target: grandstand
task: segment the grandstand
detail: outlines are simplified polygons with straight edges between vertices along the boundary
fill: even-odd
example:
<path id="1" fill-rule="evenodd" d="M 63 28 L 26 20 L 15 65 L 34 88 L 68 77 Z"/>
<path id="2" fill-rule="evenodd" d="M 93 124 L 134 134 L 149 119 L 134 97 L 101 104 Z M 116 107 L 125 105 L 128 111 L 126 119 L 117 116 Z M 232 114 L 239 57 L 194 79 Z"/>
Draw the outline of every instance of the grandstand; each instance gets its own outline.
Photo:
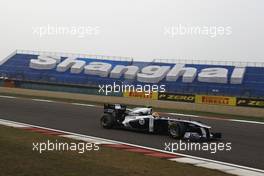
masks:
<path id="1" fill-rule="evenodd" d="M 88 75 L 82 72 L 78 74 L 73 74 L 68 70 L 64 72 L 59 72 L 55 69 L 47 70 L 40 70 L 29 68 L 31 58 L 36 60 L 39 55 L 54 56 L 60 56 L 62 61 L 69 57 L 76 57 L 80 60 L 84 61 L 88 64 L 95 61 L 108 63 L 112 65 L 113 67 L 117 65 L 123 65 L 127 66 L 132 65 L 138 66 L 140 69 L 149 65 L 168 66 L 172 67 L 178 63 L 183 63 L 187 66 L 196 68 L 198 72 L 205 68 L 219 67 L 228 69 L 228 78 L 230 79 L 231 74 L 235 66 L 241 66 L 246 67 L 246 70 L 242 84 L 229 84 L 199 82 L 196 77 L 192 83 L 183 83 L 180 78 L 174 82 L 169 82 L 164 79 L 157 84 L 161 84 L 166 85 L 166 91 L 170 92 L 188 94 L 224 95 L 227 96 L 246 97 L 255 98 L 264 98 L 264 63 L 236 62 L 224 62 L 194 61 L 172 60 L 162 60 L 156 59 L 151 62 L 134 61 L 133 58 L 125 57 L 115 57 L 92 55 L 82 55 L 58 53 L 43 52 L 25 51 L 17 50 L 8 57 L 2 60 L 0 64 L 0 74 L 2 79 L 10 80 L 14 81 L 17 87 L 32 88 L 63 91 L 87 93 L 94 93 L 99 84 L 113 84 L 113 82 L 129 84 L 145 84 L 136 80 L 126 80 L 123 76 L 119 79 L 105 77 L 101 77 L 94 75 Z"/>

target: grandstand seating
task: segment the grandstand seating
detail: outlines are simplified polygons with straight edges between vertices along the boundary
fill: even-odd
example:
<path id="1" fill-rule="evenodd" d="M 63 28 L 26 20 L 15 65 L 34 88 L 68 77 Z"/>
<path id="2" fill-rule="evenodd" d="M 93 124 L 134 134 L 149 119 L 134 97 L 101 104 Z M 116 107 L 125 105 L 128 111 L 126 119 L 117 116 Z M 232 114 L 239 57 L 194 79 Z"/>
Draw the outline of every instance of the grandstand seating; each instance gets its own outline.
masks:
<path id="1" fill-rule="evenodd" d="M 38 56 L 31 54 L 16 54 L 10 58 L 7 62 L 0 66 L 0 73 L 2 77 L 8 77 L 8 79 L 24 81 L 28 81 L 42 83 L 51 83 L 61 85 L 69 85 L 94 86 L 98 86 L 98 84 L 112 84 L 114 81 L 118 83 L 143 84 L 134 80 L 124 80 L 124 78 L 118 79 L 120 80 L 109 78 L 103 78 L 98 76 L 88 75 L 83 73 L 77 74 L 73 74 L 68 71 L 62 73 L 55 70 L 39 70 L 31 69 L 29 66 L 30 59 L 36 59 Z M 232 85 L 234 84 L 227 84 L 205 83 L 200 82 L 195 79 L 193 83 L 183 83 L 180 79 L 175 82 L 167 82 L 166 80 L 162 80 L 159 84 L 163 84 L 166 85 L 166 91 L 171 92 L 185 93 L 196 94 L 201 94 L 222 95 L 244 97 L 264 97 L 264 67 L 247 67 L 245 76 L 242 84 Z M 172 66 L 175 64 L 163 63 L 156 63 L 133 61 L 135 62 L 126 61 L 108 60 L 104 60 L 89 58 L 78 58 L 88 63 L 94 61 L 101 61 L 112 64 L 113 68 L 116 65 L 135 65 L 141 68 L 150 65 L 163 65 Z M 204 68 L 217 67 L 221 67 L 229 69 L 229 78 L 234 66 L 230 66 L 198 64 L 186 64 L 186 66 L 194 67 L 200 70 Z"/>

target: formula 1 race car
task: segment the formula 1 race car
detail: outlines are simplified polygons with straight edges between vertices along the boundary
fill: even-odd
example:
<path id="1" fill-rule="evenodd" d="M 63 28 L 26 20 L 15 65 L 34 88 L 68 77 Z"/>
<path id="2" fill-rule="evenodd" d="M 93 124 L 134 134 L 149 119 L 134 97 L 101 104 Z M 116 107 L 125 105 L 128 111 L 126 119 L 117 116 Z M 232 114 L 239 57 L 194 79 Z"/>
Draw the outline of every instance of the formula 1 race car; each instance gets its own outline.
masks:
<path id="1" fill-rule="evenodd" d="M 127 109 L 127 105 L 115 104 L 104 104 L 104 113 L 100 121 L 103 128 L 111 129 L 112 128 L 126 129 L 131 130 L 159 134 L 166 134 L 175 139 L 186 139 L 192 141 L 200 141 L 216 139 L 221 139 L 221 133 L 211 133 L 210 131 L 211 127 L 200 122 L 196 121 L 180 119 L 171 118 L 167 117 L 162 117 L 156 112 L 152 112 L 152 108 L 150 107 L 145 108 L 145 107 L 131 109 Z"/>

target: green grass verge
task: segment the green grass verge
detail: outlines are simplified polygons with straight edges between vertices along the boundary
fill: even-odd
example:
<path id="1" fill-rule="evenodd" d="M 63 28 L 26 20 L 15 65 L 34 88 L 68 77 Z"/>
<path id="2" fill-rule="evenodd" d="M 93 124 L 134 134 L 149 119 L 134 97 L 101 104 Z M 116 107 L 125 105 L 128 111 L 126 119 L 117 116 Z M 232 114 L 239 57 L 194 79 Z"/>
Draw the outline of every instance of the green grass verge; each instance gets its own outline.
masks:
<path id="1" fill-rule="evenodd" d="M 67 176 L 114 176 L 133 176 L 140 175 L 144 176 L 148 175 L 155 176 L 169 175 L 182 176 L 194 176 L 198 175 L 209 176 L 227 176 L 229 175 L 219 171 L 202 168 L 189 165 L 151 157 L 140 154 L 123 151 L 116 149 L 101 147 L 99 151 L 92 151 L 81 154 L 71 151 L 47 151 L 41 154 L 32 150 L 32 142 L 43 142 L 48 140 L 52 141 L 67 142 L 78 142 L 68 139 L 59 137 L 43 135 L 41 134 L 10 127 L 0 126 L 0 132 L 1 136 L 0 141 L 0 176 L 5 176 L 9 175 L 16 176 L 56 176 L 60 175 Z"/>
<path id="2" fill-rule="evenodd" d="M 181 109 L 177 109 L 177 107 L 175 107 L 175 109 L 152 107 L 155 108 L 155 111 L 177 113 L 182 113 L 194 115 L 198 115 L 205 116 L 222 118 L 231 119 L 246 120 L 251 121 L 255 121 L 264 122 L 264 116 L 262 117 L 245 116 L 237 115 L 233 115 L 221 113 L 206 112 L 200 111 L 194 111 Z M 95 101 L 89 100 L 83 101 L 85 100 L 81 100 L 62 98 L 56 98 L 40 96 L 32 96 L 20 94 L 12 93 L 0 93 L 0 95 L 9 96 L 15 96 L 23 98 L 36 98 L 52 100 L 57 101 L 73 103 L 82 103 L 98 105 L 103 105 L 103 103 L 99 103 Z M 135 107 L 137 107 L 137 105 L 130 104 L 129 106 L 130 108 Z"/>

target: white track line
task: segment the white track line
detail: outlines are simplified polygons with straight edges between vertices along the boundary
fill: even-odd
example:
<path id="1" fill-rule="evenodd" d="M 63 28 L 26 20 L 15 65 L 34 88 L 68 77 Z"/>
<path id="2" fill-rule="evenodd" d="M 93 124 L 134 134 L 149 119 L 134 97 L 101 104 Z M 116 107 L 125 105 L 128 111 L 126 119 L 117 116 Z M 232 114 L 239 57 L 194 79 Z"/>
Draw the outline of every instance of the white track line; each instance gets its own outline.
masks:
<path id="1" fill-rule="evenodd" d="M 219 170 L 224 171 L 236 170 L 236 167 L 228 166 L 215 163 L 205 162 L 206 163 L 195 164 L 195 166 L 202 167 L 210 169 L 215 169 Z"/>
<path id="2" fill-rule="evenodd" d="M 192 164 L 194 165 L 199 164 L 206 163 L 206 161 L 204 161 L 196 159 L 186 157 L 183 157 L 179 158 L 174 158 L 169 160 L 179 162 L 183 163 Z"/>
<path id="3" fill-rule="evenodd" d="M 15 123 L 7 121 L 0 120 L 0 124 L 6 126 L 17 128 L 23 128 L 28 127 L 28 125 L 24 125 L 19 123 Z"/>
<path id="4" fill-rule="evenodd" d="M 188 117 L 200 117 L 200 116 L 188 114 L 174 113 L 168 113 L 166 114 L 175 115 Z"/>
<path id="5" fill-rule="evenodd" d="M 0 98 L 7 98 L 11 99 L 18 98 L 13 96 L 8 96 L 0 95 Z"/>
<path id="6" fill-rule="evenodd" d="M 240 176 L 263 176 L 264 174 L 264 173 L 262 173 L 251 171 L 244 169 L 235 169 L 233 170 L 227 170 L 225 171 L 226 173 Z"/>
<path id="7" fill-rule="evenodd" d="M 70 103 L 73 105 L 81 106 L 92 107 L 97 106 L 95 105 L 90 104 L 76 103 Z"/>
<path id="8" fill-rule="evenodd" d="M 259 124 L 264 125 L 264 122 L 251 121 L 245 120 L 232 119 L 228 119 L 231 121 L 236 122 L 246 123 Z"/>
<path id="9" fill-rule="evenodd" d="M 50 128 L 33 125 L 28 124 L 24 123 L 20 123 L 12 121 L 1 119 L 0 120 L 0 125 L 2 122 L 7 123 L 5 122 L 13 123 L 18 125 L 22 125 L 30 127 L 34 127 L 49 130 L 64 133 L 70 135 L 74 135 L 76 139 L 77 138 L 82 138 L 82 137 L 91 139 L 97 141 L 103 141 L 111 143 L 120 144 L 130 145 L 131 146 L 141 148 L 150 150 L 164 153 L 173 154 L 177 156 L 187 157 L 193 159 L 203 161 L 209 163 L 220 164 L 218 165 L 226 166 L 235 167 L 234 175 L 235 174 L 242 176 L 248 173 L 253 176 L 264 175 L 264 170 L 248 167 L 230 163 L 219 161 L 209 159 L 198 157 L 193 156 L 184 154 L 171 152 L 153 148 L 147 147 L 142 146 L 128 143 L 112 140 L 96 137 L 69 132 L 61 130 L 58 130 Z"/>
<path id="10" fill-rule="evenodd" d="M 253 124 L 257 124 L 264 125 L 264 122 L 253 121 L 249 120 L 244 120 L 234 119 L 230 119 L 214 118 L 208 118 L 205 116 L 200 116 L 188 114 L 174 113 L 166 113 L 168 114 L 178 116 L 188 117 L 201 118 L 212 120 L 222 120 L 235 122 L 248 123 Z"/>
<path id="11" fill-rule="evenodd" d="M 53 100 L 41 99 L 32 99 L 30 100 L 41 102 L 49 102 L 47 103 L 55 102 Z"/>

